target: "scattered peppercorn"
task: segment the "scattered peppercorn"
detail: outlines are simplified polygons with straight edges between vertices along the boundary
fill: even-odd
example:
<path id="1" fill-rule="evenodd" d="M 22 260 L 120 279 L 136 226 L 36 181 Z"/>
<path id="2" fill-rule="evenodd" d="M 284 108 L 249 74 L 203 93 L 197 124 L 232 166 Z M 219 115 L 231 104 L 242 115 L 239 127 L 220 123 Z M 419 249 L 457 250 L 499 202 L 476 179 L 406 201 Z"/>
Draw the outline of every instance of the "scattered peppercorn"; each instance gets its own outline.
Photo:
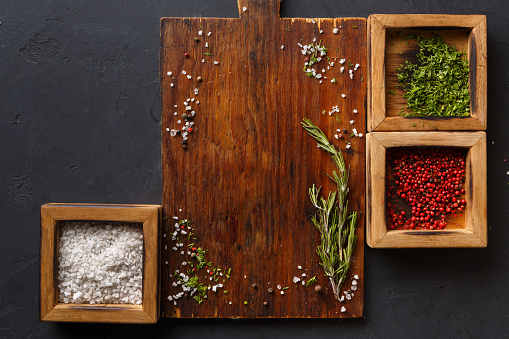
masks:
<path id="1" fill-rule="evenodd" d="M 322 290 L 322 289 L 321 285 L 316 285 L 314 289 L 316 293 L 317 292 L 321 292 Z"/>
<path id="2" fill-rule="evenodd" d="M 202 82 L 202 77 L 200 76 L 198 76 L 197 79 L 198 82 Z"/>
<path id="3" fill-rule="evenodd" d="M 446 217 L 457 211 L 461 212 L 467 202 L 459 197 L 465 193 L 463 186 L 465 178 L 465 154 L 463 150 L 457 149 L 405 149 L 389 150 L 387 166 L 387 195 L 388 229 L 444 229 L 447 224 Z M 397 197 L 404 201 L 407 206 L 401 206 L 401 201 Z"/>
<path id="4" fill-rule="evenodd" d="M 187 58 L 191 57 L 188 55 L 190 54 L 186 52 L 185 54 L 184 52 L 184 56 Z"/>

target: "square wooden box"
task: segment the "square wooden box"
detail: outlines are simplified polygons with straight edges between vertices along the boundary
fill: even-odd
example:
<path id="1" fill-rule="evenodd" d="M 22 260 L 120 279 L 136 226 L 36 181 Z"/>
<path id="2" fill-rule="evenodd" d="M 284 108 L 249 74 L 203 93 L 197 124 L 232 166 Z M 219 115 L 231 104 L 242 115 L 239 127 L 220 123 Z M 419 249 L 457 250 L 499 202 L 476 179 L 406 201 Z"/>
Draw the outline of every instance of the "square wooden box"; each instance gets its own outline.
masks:
<path id="1" fill-rule="evenodd" d="M 40 283 L 40 319 L 44 321 L 79 322 L 132 323 L 156 323 L 159 317 L 159 261 L 161 205 L 113 205 L 91 204 L 46 204 L 41 207 L 41 260 Z M 63 221 L 80 221 L 90 221 L 134 222 L 143 224 L 143 260 L 142 305 L 120 304 L 67 304 L 59 302 L 58 283 L 58 261 L 59 223 Z"/>
<path id="2" fill-rule="evenodd" d="M 368 131 L 411 131 L 434 130 L 485 130 L 487 125 L 487 24 L 485 15 L 387 15 L 375 14 L 368 17 L 368 114 L 367 119 Z M 389 94 L 398 83 L 396 68 L 417 52 L 419 47 L 401 40 L 400 31 L 405 37 L 410 33 L 429 35 L 434 32 L 440 35 L 446 43 L 457 46 L 457 49 L 465 51 L 468 57 L 470 73 L 469 85 L 470 97 L 470 116 L 464 117 L 411 117 L 399 116 L 401 108 L 406 105 L 406 99 L 402 98 L 403 90 L 395 89 L 396 95 Z"/>
<path id="3" fill-rule="evenodd" d="M 367 170 L 366 209 L 367 213 L 366 224 L 366 239 L 369 246 L 373 248 L 421 248 L 444 247 L 487 247 L 487 173 L 486 136 L 485 132 L 373 132 L 367 134 L 367 153 L 366 162 Z M 465 195 L 466 205 L 463 218 L 457 221 L 459 226 L 442 230 L 387 230 L 386 203 L 386 149 L 400 147 L 448 147 L 463 148 L 467 150 L 465 166 Z"/>

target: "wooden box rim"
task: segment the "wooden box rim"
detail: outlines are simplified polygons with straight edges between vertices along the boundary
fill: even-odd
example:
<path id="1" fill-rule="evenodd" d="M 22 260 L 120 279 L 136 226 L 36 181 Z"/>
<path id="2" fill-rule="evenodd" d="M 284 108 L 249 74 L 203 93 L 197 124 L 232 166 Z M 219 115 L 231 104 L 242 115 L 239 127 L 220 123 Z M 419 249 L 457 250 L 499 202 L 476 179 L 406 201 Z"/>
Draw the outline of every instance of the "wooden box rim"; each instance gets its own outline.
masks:
<path id="1" fill-rule="evenodd" d="M 428 248 L 441 247 L 445 248 L 460 247 L 487 247 L 487 192 L 486 153 L 486 132 L 372 132 L 367 135 L 366 177 L 368 181 L 366 187 L 366 210 L 367 214 L 366 223 L 366 240 L 368 245 L 373 248 Z M 465 229 L 425 230 L 387 230 L 385 209 L 386 149 L 394 147 L 413 147 L 411 146 L 436 147 L 440 146 L 469 148 L 466 164 L 467 206 L 465 210 Z M 474 170 L 476 175 L 471 175 Z"/>
<path id="2" fill-rule="evenodd" d="M 41 230 L 40 249 L 41 253 L 40 270 L 40 321 L 79 322 L 126 323 L 155 323 L 159 318 L 159 240 L 161 213 L 161 205 L 99 204 L 79 204 L 51 203 L 41 206 Z M 58 240 L 58 221 L 79 220 L 125 222 L 135 222 L 143 224 L 143 296 L 141 305 L 119 304 L 66 304 L 58 302 L 57 283 L 58 258 L 56 257 Z"/>
<path id="3" fill-rule="evenodd" d="M 426 14 L 373 14 L 368 17 L 368 97 L 367 128 L 368 132 L 375 131 L 415 131 L 415 126 L 419 126 L 419 131 L 434 130 L 452 131 L 457 130 L 486 130 L 487 126 L 487 23 L 485 15 L 448 15 Z M 474 83 L 475 93 L 471 94 L 471 115 L 467 117 L 420 117 L 386 116 L 385 67 L 385 53 L 386 29 L 403 28 L 465 28 L 470 30 L 468 53 L 471 74 L 474 74 L 475 79 L 470 81 Z"/>

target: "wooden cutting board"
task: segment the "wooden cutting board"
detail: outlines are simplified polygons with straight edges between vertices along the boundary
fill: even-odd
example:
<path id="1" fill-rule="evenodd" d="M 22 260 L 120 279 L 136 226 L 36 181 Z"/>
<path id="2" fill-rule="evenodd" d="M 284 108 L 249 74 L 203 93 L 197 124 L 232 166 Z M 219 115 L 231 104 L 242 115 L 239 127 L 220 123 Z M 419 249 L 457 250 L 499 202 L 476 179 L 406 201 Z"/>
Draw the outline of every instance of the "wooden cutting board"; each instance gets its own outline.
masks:
<path id="1" fill-rule="evenodd" d="M 365 135 L 366 99 L 366 20 L 362 18 L 313 19 L 279 18 L 279 1 L 238 0 L 240 18 L 162 18 L 161 23 L 161 54 L 163 205 L 164 211 L 162 265 L 162 317 L 222 317 L 257 318 L 266 317 L 313 318 L 363 317 L 364 280 L 365 138 L 349 137 L 353 127 Z M 319 234 L 309 220 L 314 213 L 307 191 L 314 184 L 323 185 L 322 193 L 334 188 L 326 174 L 334 170 L 329 156 L 317 148 L 315 141 L 305 133 L 300 124 L 305 116 L 317 124 L 343 151 L 346 163 L 351 167 L 349 202 L 352 209 L 361 212 L 356 233 L 358 238 L 354 261 L 342 290 L 350 290 L 352 275 L 359 275 L 358 287 L 352 300 L 341 303 L 336 300 L 319 264 L 316 248 L 319 244 Z M 207 249 L 207 259 L 216 266 L 231 268 L 231 276 L 217 293 L 209 291 L 208 298 L 199 304 L 191 298 L 181 297 L 176 305 L 166 298 L 182 290 L 173 286 L 175 270 L 186 271 L 181 262 L 192 260 L 187 253 L 188 240 L 175 252 L 171 234 L 175 230 L 173 216 L 193 220 L 195 245 Z M 314 38 L 329 46 L 328 56 L 338 59 L 322 81 L 307 77 L 303 71 L 304 57 L 298 44 L 310 44 Z M 182 113 L 195 111 L 193 131 L 188 135 L 187 150 L 182 147 L 182 134 L 172 138 L 167 129 L 182 128 Z M 324 291 L 317 293 L 314 288 L 292 283 L 294 277 L 302 278 L 306 279 L 316 276 Z M 342 57 L 352 64 L 361 64 L 351 81 L 347 71 L 341 74 L 339 61 Z M 340 122 L 326 113 L 338 105 Z M 349 129 L 340 140 L 333 139 L 336 129 Z M 189 98 L 190 111 L 186 111 L 184 103 Z M 327 63 L 322 61 L 317 67 L 326 69 Z M 347 151 L 345 139 L 352 144 Z M 290 288 L 280 291 L 276 285 Z"/>

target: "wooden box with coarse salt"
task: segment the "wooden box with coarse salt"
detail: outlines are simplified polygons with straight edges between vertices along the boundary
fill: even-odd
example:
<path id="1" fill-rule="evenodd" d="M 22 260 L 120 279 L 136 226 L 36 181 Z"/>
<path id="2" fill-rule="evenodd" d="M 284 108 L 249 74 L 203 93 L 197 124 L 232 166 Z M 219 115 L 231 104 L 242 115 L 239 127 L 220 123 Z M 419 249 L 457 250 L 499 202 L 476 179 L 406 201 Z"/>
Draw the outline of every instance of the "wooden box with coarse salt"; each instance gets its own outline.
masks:
<path id="1" fill-rule="evenodd" d="M 382 248 L 487 247 L 487 175 L 486 134 L 482 131 L 476 132 L 372 132 L 367 135 L 367 147 L 366 168 L 367 172 L 366 199 L 366 236 L 367 244 L 373 248 Z M 419 163 L 415 154 L 432 155 L 443 160 L 439 162 L 423 156 Z M 446 155 L 454 152 L 461 155 L 462 162 Z M 462 175 L 463 179 L 454 179 L 458 172 Z M 454 160 L 461 165 L 452 165 Z M 451 207 L 451 201 L 457 204 Z M 449 213 L 443 213 L 444 207 Z M 407 155 L 414 154 L 415 158 Z M 441 218 L 445 218 L 443 225 Z"/>
<path id="2" fill-rule="evenodd" d="M 70 322 L 134 323 L 155 323 L 159 319 L 160 271 L 160 239 L 161 205 L 115 205 L 93 204 L 46 204 L 41 207 L 40 316 L 41 321 Z M 103 291 L 117 291 L 109 294 Z M 68 266 L 70 261 L 75 266 Z"/>
<path id="3" fill-rule="evenodd" d="M 367 127 L 368 131 L 421 131 L 486 130 L 487 124 L 487 24 L 485 15 L 456 15 L 410 14 L 399 15 L 373 14 L 368 17 L 368 100 Z M 420 48 L 416 42 L 419 35 L 429 38 L 436 34 L 448 45 L 455 47 L 457 51 L 463 51 L 468 61 L 468 75 L 463 78 L 463 99 L 452 95 L 446 106 L 451 107 L 459 103 L 456 114 L 470 110 L 469 115 L 465 116 L 407 115 L 401 114 L 403 108 L 408 104 L 407 99 L 402 96 L 406 93 L 397 79 L 402 70 L 396 70 L 407 61 L 419 66 L 420 63 L 416 55 Z M 454 83 L 448 89 L 457 83 L 455 74 L 449 78 Z M 429 93 L 420 102 L 434 96 Z M 442 102 L 432 107 L 438 111 Z M 406 113 L 415 114 L 411 110 L 406 109 Z M 461 105 L 461 102 L 468 103 L 468 96 L 470 100 L 469 104 Z M 468 82 L 468 94 L 465 92 Z"/>

